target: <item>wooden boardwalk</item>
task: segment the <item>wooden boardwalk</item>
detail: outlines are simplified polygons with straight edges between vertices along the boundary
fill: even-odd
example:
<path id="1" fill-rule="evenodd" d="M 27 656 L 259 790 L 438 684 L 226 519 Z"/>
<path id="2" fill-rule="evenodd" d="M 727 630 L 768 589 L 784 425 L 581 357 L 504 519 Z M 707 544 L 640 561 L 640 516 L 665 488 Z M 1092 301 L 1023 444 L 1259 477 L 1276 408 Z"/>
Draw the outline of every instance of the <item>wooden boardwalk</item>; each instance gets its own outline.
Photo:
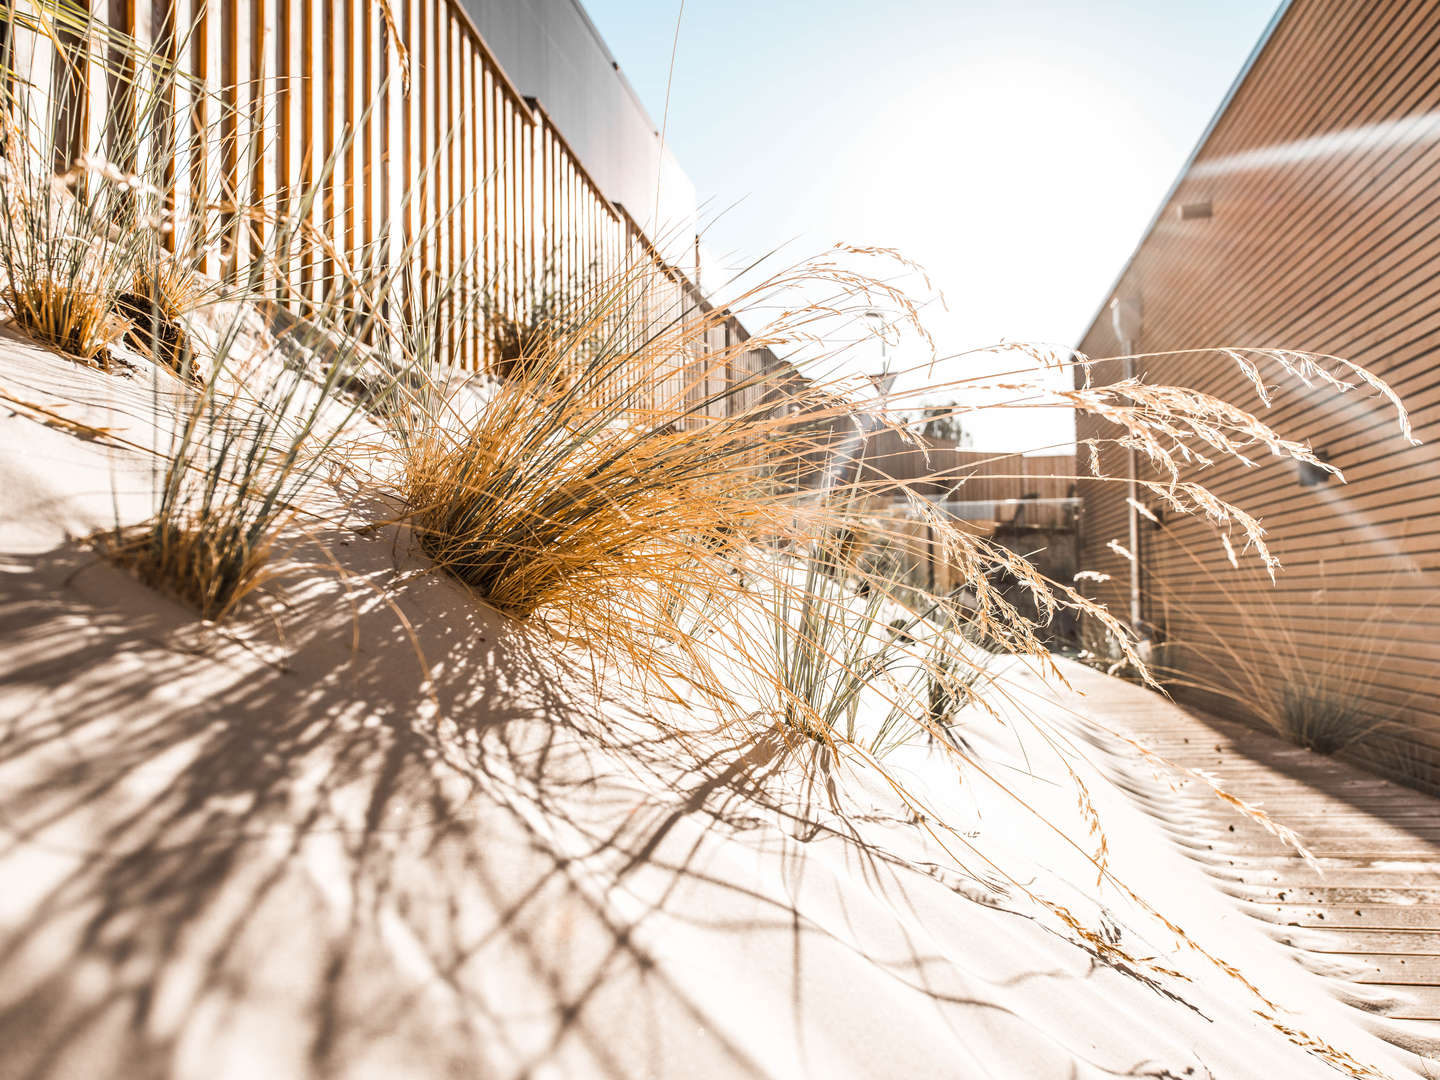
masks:
<path id="1" fill-rule="evenodd" d="M 1371 1015 L 1366 1024 L 1387 1040 L 1426 1056 L 1440 1056 L 1440 800 L 1367 773 L 1353 765 L 1307 751 L 1266 732 L 1176 705 L 1159 695 L 1068 663 L 1065 674 L 1087 697 L 1079 709 L 1178 764 L 1212 774 L 1226 790 L 1298 832 L 1320 865 L 1320 875 L 1282 842 L 1193 783 L 1161 801 L 1144 785 L 1126 789 L 1250 916 L 1263 921 L 1304 967 L 1331 977 L 1341 1000 Z"/>

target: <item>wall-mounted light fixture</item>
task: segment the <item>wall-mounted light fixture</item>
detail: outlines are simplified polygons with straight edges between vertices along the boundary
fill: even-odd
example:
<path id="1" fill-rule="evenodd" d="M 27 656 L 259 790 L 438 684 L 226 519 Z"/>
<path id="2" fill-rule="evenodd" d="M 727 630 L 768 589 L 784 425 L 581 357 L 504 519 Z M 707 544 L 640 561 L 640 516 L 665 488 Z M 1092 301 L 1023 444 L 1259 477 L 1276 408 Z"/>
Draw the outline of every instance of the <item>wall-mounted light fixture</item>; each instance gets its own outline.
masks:
<path id="1" fill-rule="evenodd" d="M 1182 203 L 1177 207 L 1177 216 L 1181 220 L 1210 219 L 1213 215 L 1213 206 L 1211 200 L 1205 200 Z"/>
<path id="2" fill-rule="evenodd" d="M 1307 461 L 1297 460 L 1295 463 L 1297 476 L 1300 486 L 1308 488 L 1315 488 L 1323 486 L 1331 479 L 1334 474 L 1320 466 Z M 1318 461 L 1328 464 L 1330 460 L 1330 454 L 1325 449 L 1317 449 L 1312 452 Z"/>

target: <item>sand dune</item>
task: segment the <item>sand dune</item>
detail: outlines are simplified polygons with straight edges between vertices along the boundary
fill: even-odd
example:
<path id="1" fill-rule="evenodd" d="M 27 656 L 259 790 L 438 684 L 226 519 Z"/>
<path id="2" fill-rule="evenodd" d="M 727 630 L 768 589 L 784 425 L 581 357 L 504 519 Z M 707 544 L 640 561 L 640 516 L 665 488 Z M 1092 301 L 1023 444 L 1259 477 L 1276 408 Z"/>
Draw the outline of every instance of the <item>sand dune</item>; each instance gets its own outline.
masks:
<path id="1" fill-rule="evenodd" d="M 1106 830 L 1115 874 L 1208 950 L 1234 964 L 1280 1008 L 1273 1016 L 1392 1076 L 1407 1073 L 1402 1053 L 1360 1028 L 1325 988 L 1331 976 L 1300 967 L 1183 853 L 1170 833 L 1080 755 L 1045 750 L 996 722 L 974 722 L 977 757 L 1040 811 L 1029 816 L 976 770 L 960 773 L 923 744 L 902 749 L 887 763 L 972 846 L 960 867 L 875 774 L 848 760 L 823 769 L 764 733 L 737 737 L 704 715 L 601 696 L 586 678 L 421 560 L 377 507 L 354 507 L 349 523 L 294 536 L 268 608 L 217 630 L 86 550 L 74 538 L 148 513 L 153 469 L 144 452 L 75 434 L 74 422 L 142 447 L 158 442 L 151 378 L 114 379 L 8 337 L 0 345 L 0 394 L 45 406 L 0 418 L 0 882 L 0 1077 L 1111 1077 L 1305 1077 L 1337 1074 L 1266 1018 L 1260 1001 L 1096 875 L 1083 853 L 1095 847 L 1063 766 L 1086 779 Z M 1013 701 L 1044 714 L 1107 761 L 1116 747 L 1084 719 L 1085 704 L 1018 668 L 1008 675 Z M 1144 975 L 1079 944 L 1007 879 L 1068 909 L 1128 949 L 1186 977 Z M 1161 806 L 1170 782 L 1139 764 L 1120 779 Z M 313 569 L 322 548 L 342 562 L 350 581 Z M 158 376 L 160 412 L 178 387 Z"/>

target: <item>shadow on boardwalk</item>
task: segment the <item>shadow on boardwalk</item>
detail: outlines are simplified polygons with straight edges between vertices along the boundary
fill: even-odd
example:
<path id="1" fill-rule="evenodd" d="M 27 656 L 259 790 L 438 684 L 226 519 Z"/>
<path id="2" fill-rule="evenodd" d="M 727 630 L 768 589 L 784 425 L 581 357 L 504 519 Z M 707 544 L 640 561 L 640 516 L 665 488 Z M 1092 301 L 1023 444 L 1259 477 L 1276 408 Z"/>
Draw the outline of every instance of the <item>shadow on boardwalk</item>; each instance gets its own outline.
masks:
<path id="1" fill-rule="evenodd" d="M 1334 996 L 1362 1011 L 1366 1027 L 1389 1041 L 1432 1059 L 1440 1055 L 1440 801 L 1370 773 L 1347 761 L 1313 753 L 1266 731 L 1175 703 L 1142 688 L 1073 665 L 1066 672 L 1086 695 L 1084 710 L 1178 764 L 1210 774 L 1227 791 L 1295 830 L 1315 857 L 1319 871 L 1306 864 L 1291 848 L 1253 823 L 1234 814 L 1196 783 L 1160 800 L 1146 770 L 1083 720 L 1072 724 L 1075 733 L 1109 755 L 1108 768 L 1113 778 L 1219 886 L 1293 952 L 1301 966 L 1328 977 Z"/>

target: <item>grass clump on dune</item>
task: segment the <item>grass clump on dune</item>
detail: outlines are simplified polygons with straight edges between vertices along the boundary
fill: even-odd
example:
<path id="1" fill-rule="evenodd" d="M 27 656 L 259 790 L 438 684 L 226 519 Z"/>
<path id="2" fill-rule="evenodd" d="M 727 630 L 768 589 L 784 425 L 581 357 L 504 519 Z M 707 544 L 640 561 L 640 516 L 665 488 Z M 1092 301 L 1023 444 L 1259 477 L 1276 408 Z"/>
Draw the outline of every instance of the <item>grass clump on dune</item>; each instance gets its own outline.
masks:
<path id="1" fill-rule="evenodd" d="M 770 574 L 761 576 L 748 611 L 737 614 L 735 634 L 726 644 L 749 676 L 760 718 L 774 718 L 785 732 L 829 747 L 839 741 L 855 745 L 877 758 L 919 735 L 954 743 L 951 724 L 965 706 L 980 703 L 986 653 L 969 646 L 954 626 L 966 615 L 947 597 L 929 597 L 922 606 L 912 602 L 913 594 L 864 567 L 845 567 L 833 537 L 824 536 L 797 553 L 779 557 Z"/>
<path id="2" fill-rule="evenodd" d="M 1207 587 L 1208 608 L 1199 611 L 1177 582 L 1158 575 L 1152 585 L 1173 614 L 1197 628 L 1193 635 L 1167 641 L 1152 668 L 1167 685 L 1215 697 L 1306 749 L 1329 755 L 1372 740 L 1375 735 L 1403 735 L 1406 699 L 1382 701 L 1386 670 L 1401 658 L 1430 602 L 1414 589 L 1421 582 L 1418 566 L 1385 571 L 1370 558 L 1358 570 L 1335 574 L 1323 560 L 1288 569 L 1287 576 L 1308 578 L 1314 587 L 1304 594 L 1280 594 L 1263 571 L 1241 562 L 1227 542 L 1224 561 L 1203 558 L 1173 523 L 1163 522 L 1141 509 Z M 1239 635 L 1216 626 L 1239 626 Z M 1224 615 L 1216 619 L 1214 604 Z"/>
<path id="3" fill-rule="evenodd" d="M 140 526 L 118 525 L 96 537 L 100 548 L 152 585 L 180 597 L 209 619 L 223 618 L 258 585 L 297 479 L 305 419 L 282 416 L 294 399 L 294 388 L 266 386 L 258 397 L 234 387 L 222 390 L 213 379 L 236 360 L 240 313 L 209 348 L 201 348 L 182 324 L 181 318 L 223 295 L 239 304 L 248 296 L 244 283 L 228 288 L 203 279 L 196 268 L 211 240 L 215 218 L 200 200 L 180 216 L 165 189 L 171 153 L 204 151 L 204 129 L 173 105 L 182 75 L 160 54 L 94 21 L 81 9 L 59 3 L 31 15 L 34 24 L 12 22 L 2 51 L 5 75 L 0 115 L 4 173 L 0 178 L 0 294 L 18 330 L 83 362 L 109 371 L 123 346 L 186 378 L 188 394 L 156 382 L 156 400 L 174 419 L 169 447 L 136 446 L 156 454 L 157 490 L 154 518 Z M 15 70 L 17 32 L 61 43 L 56 63 L 94 66 L 90 77 L 105 77 L 117 115 L 107 129 L 106 158 L 81 153 L 57 174 L 51 166 L 70 152 L 65 125 L 51 122 L 49 98 L 32 88 L 25 72 Z M 189 108 L 224 109 L 222 96 L 187 83 Z"/>
<path id="4" fill-rule="evenodd" d="M 133 348 L 193 383 L 202 383 L 202 372 L 197 368 L 191 336 L 186 326 L 187 317 L 224 297 L 225 289 L 220 283 L 206 279 L 184 260 L 164 251 L 156 250 L 138 267 L 130 289 L 117 294 L 115 308 L 131 323 L 124 340 Z"/>
<path id="5" fill-rule="evenodd" d="M 727 592 L 738 588 L 736 553 L 807 534 L 814 511 L 801 505 L 787 476 L 815 441 L 809 425 L 794 420 L 835 415 L 835 403 L 785 368 L 732 377 L 781 333 L 708 350 L 703 345 L 726 316 L 663 297 L 661 275 L 649 267 L 636 267 L 601 282 L 563 312 L 548 312 L 525 337 L 523 353 L 505 358 L 505 378 L 496 380 L 479 415 L 466 416 L 438 380 L 418 421 L 399 424 L 402 500 L 421 549 L 500 611 L 597 642 L 635 644 L 669 635 L 667 613 L 678 591 Z"/>
<path id="6" fill-rule="evenodd" d="M 171 312 L 158 322 L 151 315 L 151 283 L 192 278 L 177 255 L 164 252 L 178 225 L 165 190 L 169 155 L 155 150 L 181 151 L 171 103 L 179 76 L 168 60 L 99 24 L 82 8 L 58 4 L 21 19 L 19 11 L 9 11 L 10 30 L 0 48 L 0 143 L 0 298 L 19 330 L 83 362 L 111 370 L 111 349 L 124 339 L 178 370 L 182 361 Z M 50 96 L 32 85 L 31 72 L 17 69 L 21 34 L 60 43 L 53 62 L 67 69 L 91 64 L 91 78 L 106 78 L 124 118 L 107 126 L 104 155 L 77 152 L 66 142 L 76 135 L 52 117 Z M 199 253 L 206 246 L 203 218 L 183 222 L 188 249 Z M 77 76 L 67 73 L 64 77 L 77 88 Z"/>
<path id="7" fill-rule="evenodd" d="M 266 566 L 282 528 L 294 519 L 301 496 L 325 467 L 325 453 L 340 435 L 353 408 L 335 403 L 333 378 L 314 386 L 300 373 L 281 374 L 256 397 L 237 387 L 220 390 L 221 380 L 212 377 L 185 413 L 165 459 L 155 515 L 142 525 L 118 529 L 101 540 L 113 559 L 134 569 L 143 580 L 192 604 L 206 619 L 222 620 L 266 580 Z M 236 349 L 236 334 L 227 332 L 213 361 L 213 370 L 224 370 Z"/>
<path id="8" fill-rule="evenodd" d="M 499 386 L 480 419 L 457 430 L 440 424 L 406 432 L 404 451 L 405 488 L 410 522 L 423 548 L 435 561 L 502 611 L 523 619 L 543 608 L 590 609 L 604 594 L 642 589 L 658 580 L 683 578 L 690 562 L 710 558 L 736 535 L 764 528 L 778 520 L 781 502 L 749 459 L 755 433 L 727 420 L 685 431 L 628 414 L 622 402 L 597 400 L 583 375 L 569 389 L 525 380 Z"/>
<path id="9" fill-rule="evenodd" d="M 111 370 L 109 348 L 131 330 L 131 323 L 116 305 L 126 291 L 148 244 L 142 233 L 121 223 L 138 200 L 116 198 L 121 192 L 107 179 L 81 186 L 73 182 L 82 172 L 59 178 L 32 163 L 23 129 L 12 120 L 13 104 L 0 105 L 0 128 L 4 128 L 4 176 L 0 186 L 0 298 L 20 331 L 85 363 Z"/>

